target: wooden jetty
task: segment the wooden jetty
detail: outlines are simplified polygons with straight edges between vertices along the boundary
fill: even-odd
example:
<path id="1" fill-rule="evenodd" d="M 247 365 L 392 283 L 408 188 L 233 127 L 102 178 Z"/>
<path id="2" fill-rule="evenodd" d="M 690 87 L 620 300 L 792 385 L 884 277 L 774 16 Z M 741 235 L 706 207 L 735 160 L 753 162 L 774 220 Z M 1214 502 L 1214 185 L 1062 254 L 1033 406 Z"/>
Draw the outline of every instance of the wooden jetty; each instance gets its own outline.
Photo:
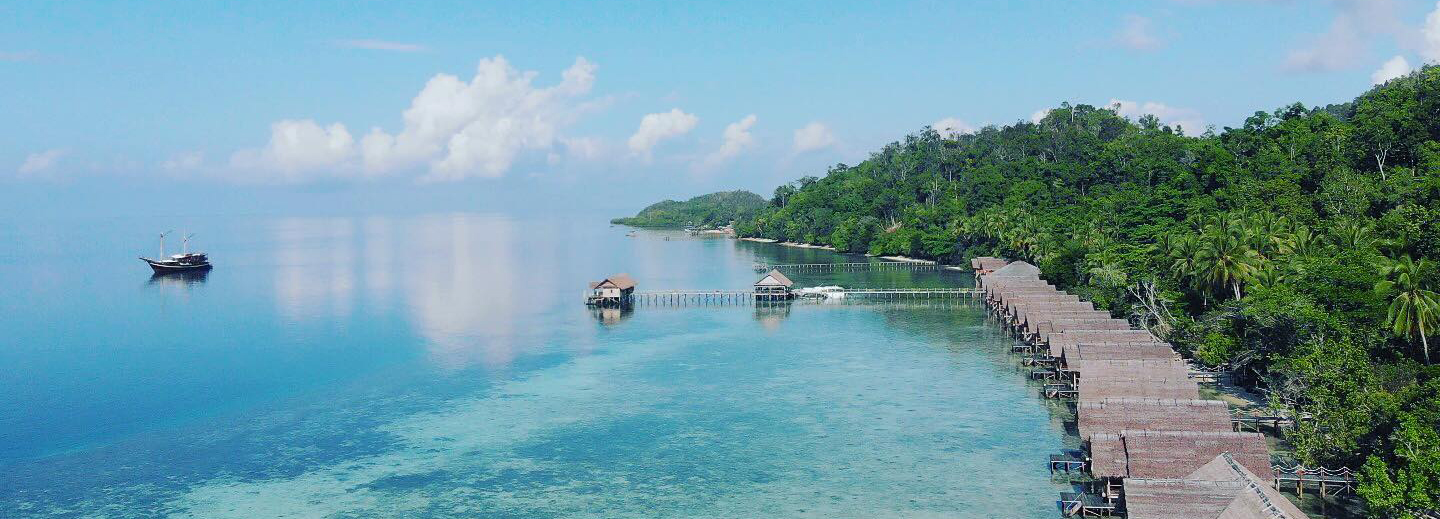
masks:
<path id="1" fill-rule="evenodd" d="M 814 263 L 786 264 L 767 265 L 758 263 L 754 268 L 756 272 L 766 272 L 772 270 L 799 272 L 817 272 L 887 270 L 937 270 L 944 267 L 937 263 L 897 261 L 879 261 L 875 262 Z"/>
<path id="2" fill-rule="evenodd" d="M 761 303 L 785 302 L 785 299 L 777 299 L 767 294 L 759 294 L 750 290 L 660 290 L 656 291 L 635 291 L 629 298 L 633 303 L 653 306 L 668 305 L 680 306 L 743 305 L 755 304 L 757 300 Z M 960 288 L 858 288 L 854 289 L 837 289 L 826 292 L 831 296 L 799 294 L 792 302 L 845 301 L 893 301 L 935 299 L 955 299 L 971 297 L 979 293 L 976 289 Z"/>

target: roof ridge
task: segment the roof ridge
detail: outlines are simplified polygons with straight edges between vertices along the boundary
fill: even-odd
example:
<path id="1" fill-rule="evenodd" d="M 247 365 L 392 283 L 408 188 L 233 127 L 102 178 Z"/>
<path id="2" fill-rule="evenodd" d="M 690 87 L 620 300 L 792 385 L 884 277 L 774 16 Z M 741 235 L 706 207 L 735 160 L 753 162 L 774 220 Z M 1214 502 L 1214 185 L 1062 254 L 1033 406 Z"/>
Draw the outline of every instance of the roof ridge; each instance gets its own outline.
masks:
<path id="1" fill-rule="evenodd" d="M 1242 467 L 1236 462 L 1228 451 L 1220 454 L 1234 472 L 1240 475 L 1241 479 L 1245 484 L 1246 489 L 1253 493 L 1261 502 L 1264 505 L 1265 509 L 1272 517 L 1280 519 L 1289 519 L 1289 516 L 1282 510 L 1278 508 L 1255 482 L 1253 478 L 1247 477 Z"/>

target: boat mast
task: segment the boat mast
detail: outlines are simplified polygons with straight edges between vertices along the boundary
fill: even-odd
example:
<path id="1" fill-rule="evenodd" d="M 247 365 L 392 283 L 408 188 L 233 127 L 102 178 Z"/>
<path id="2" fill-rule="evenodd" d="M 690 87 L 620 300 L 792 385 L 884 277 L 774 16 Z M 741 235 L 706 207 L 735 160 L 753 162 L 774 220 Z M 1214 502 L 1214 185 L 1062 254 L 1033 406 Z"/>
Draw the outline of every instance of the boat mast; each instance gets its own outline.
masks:
<path id="1" fill-rule="evenodd" d="M 183 240 L 183 245 L 182 254 L 188 254 L 188 240 L 195 235 L 191 233 L 187 234 Z"/>
<path id="2" fill-rule="evenodd" d="M 166 257 L 165 250 L 164 240 L 167 235 L 174 232 L 173 230 L 160 233 L 159 238 L 159 250 L 160 254 L 159 258 L 163 260 Z"/>

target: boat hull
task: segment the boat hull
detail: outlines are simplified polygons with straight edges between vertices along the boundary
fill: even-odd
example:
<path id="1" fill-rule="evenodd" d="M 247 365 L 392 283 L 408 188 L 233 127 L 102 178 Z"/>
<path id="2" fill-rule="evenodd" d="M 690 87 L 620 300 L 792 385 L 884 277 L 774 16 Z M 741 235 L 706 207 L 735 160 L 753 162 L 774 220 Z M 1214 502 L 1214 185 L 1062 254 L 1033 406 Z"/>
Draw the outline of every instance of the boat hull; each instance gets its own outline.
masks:
<path id="1" fill-rule="evenodd" d="M 183 264 L 157 261 L 146 258 L 139 258 L 148 264 L 156 274 L 160 274 L 176 272 L 193 272 L 210 270 L 213 266 L 209 263 Z"/>

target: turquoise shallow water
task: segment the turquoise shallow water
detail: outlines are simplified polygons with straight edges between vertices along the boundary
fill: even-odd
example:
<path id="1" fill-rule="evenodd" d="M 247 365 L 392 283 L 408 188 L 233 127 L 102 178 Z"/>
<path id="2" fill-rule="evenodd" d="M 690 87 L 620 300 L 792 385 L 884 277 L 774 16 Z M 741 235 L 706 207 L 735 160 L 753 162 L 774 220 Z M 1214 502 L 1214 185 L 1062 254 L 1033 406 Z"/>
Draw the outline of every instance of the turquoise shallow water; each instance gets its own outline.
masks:
<path id="1" fill-rule="evenodd" d="M 585 281 L 628 270 L 644 288 L 743 289 L 754 280 L 753 262 L 857 261 L 834 253 L 657 232 L 626 238 L 622 227 L 463 214 L 415 217 L 189 219 L 180 223 L 199 231 L 218 268 L 203 280 L 151 279 L 134 256 L 155 248 L 146 231 L 171 221 L 58 222 L 0 229 L 19 248 L 0 254 L 0 283 L 20 289 L 0 297 L 0 326 L 13 340 L 0 354 L 0 440 L 0 517 L 1053 517 L 1059 484 L 1051 482 L 1043 458 L 1063 443 L 1061 425 L 1005 351 L 1005 340 L 977 307 L 964 304 L 844 305 L 797 304 L 777 307 L 639 308 L 622 314 L 596 314 L 579 303 Z M 800 285 L 951 286 L 969 283 L 968 275 L 950 271 L 792 275 Z"/>

